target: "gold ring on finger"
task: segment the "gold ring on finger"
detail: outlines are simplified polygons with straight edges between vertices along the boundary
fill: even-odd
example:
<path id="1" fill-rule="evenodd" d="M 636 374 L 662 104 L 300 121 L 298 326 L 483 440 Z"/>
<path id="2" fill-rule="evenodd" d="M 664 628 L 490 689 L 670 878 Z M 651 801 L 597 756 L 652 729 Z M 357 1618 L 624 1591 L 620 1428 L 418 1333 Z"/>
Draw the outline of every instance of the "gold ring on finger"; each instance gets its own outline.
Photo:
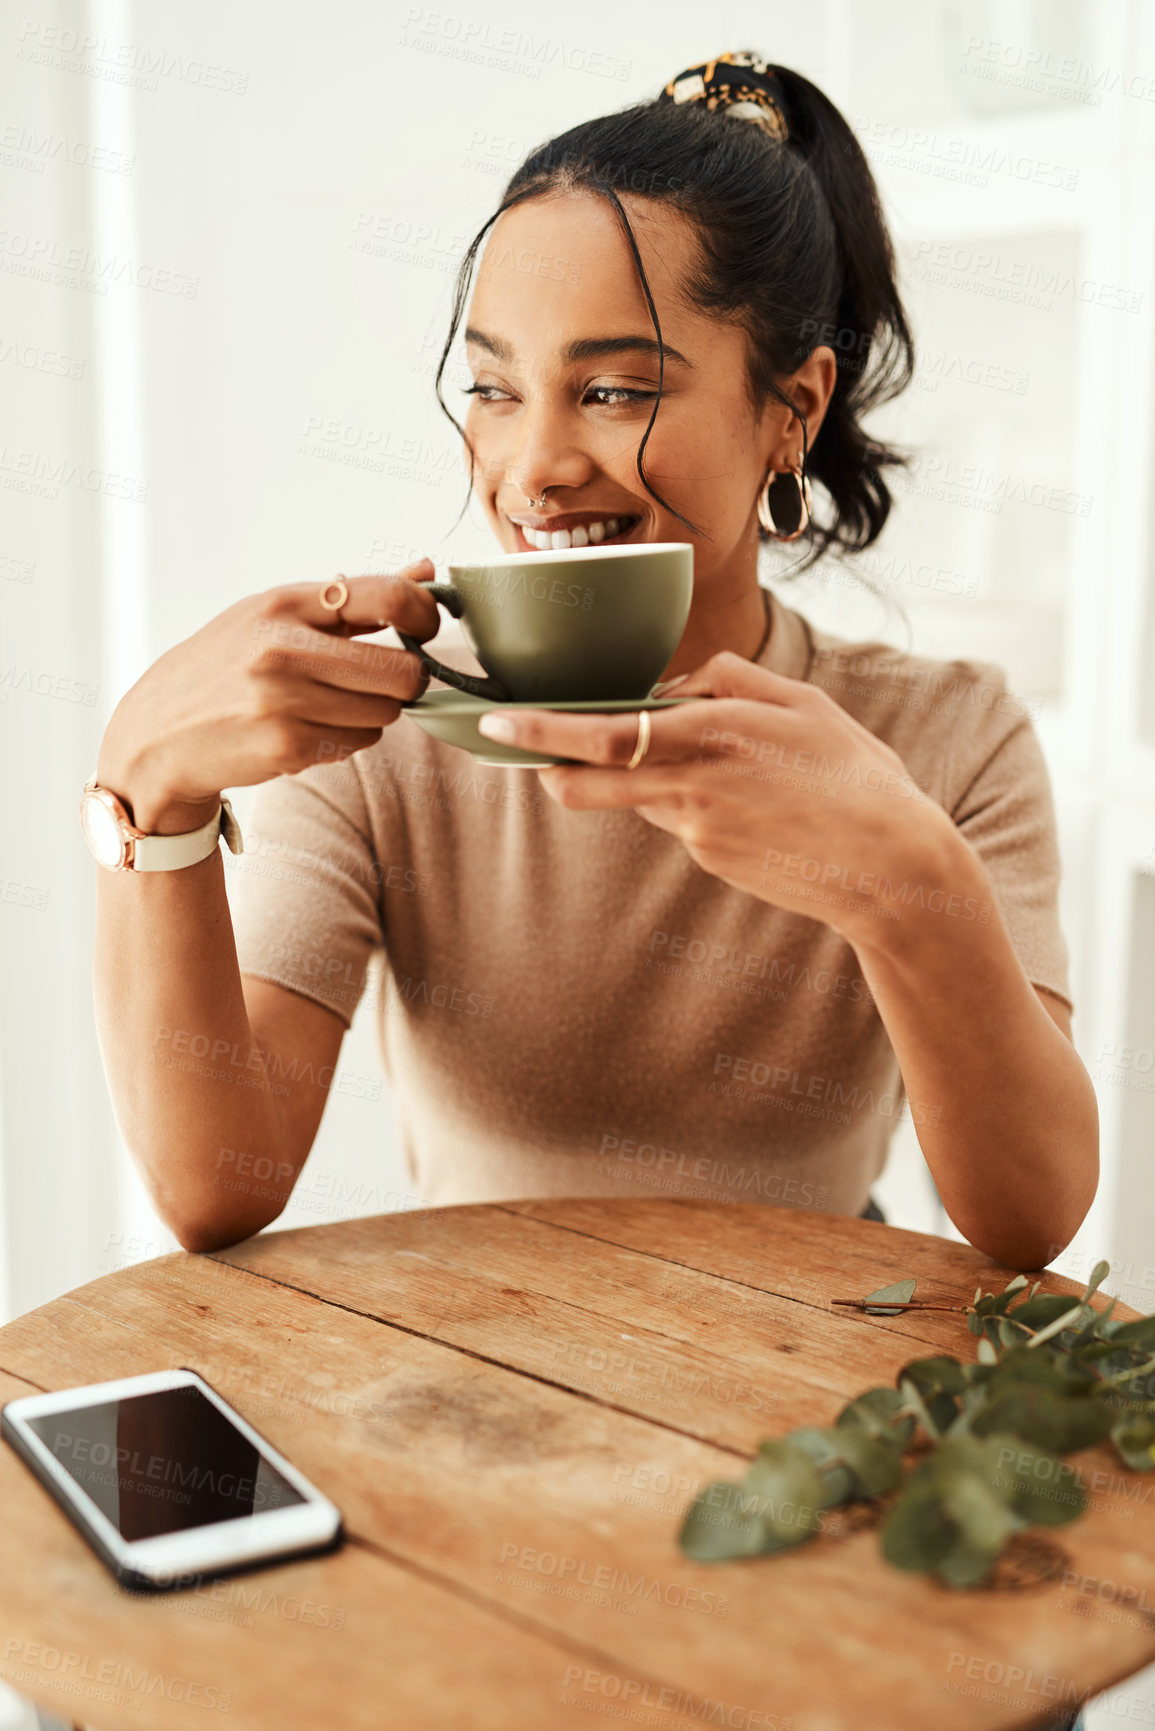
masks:
<path id="1" fill-rule="evenodd" d="M 322 586 L 319 591 L 319 599 L 321 607 L 339 614 L 341 608 L 348 602 L 349 594 L 343 574 L 337 574 L 337 576 Z M 337 598 L 330 598 L 335 590 Z"/>
<path id="2" fill-rule="evenodd" d="M 649 747 L 652 729 L 649 711 L 643 709 L 638 712 L 638 731 L 637 740 L 633 754 L 625 766 L 629 770 L 636 768 L 644 758 Z"/>

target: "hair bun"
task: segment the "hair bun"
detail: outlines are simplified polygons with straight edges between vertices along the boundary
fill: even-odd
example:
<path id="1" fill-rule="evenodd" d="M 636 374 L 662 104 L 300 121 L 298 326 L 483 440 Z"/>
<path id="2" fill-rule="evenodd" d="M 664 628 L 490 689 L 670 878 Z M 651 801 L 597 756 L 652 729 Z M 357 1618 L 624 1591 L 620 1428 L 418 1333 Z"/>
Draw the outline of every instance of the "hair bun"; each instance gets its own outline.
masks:
<path id="1" fill-rule="evenodd" d="M 735 51 L 687 68 L 670 81 L 659 94 L 657 101 L 703 102 L 708 110 L 728 112 L 736 118 L 749 119 L 778 141 L 786 142 L 791 134 L 785 92 L 775 69 L 752 51 Z"/>

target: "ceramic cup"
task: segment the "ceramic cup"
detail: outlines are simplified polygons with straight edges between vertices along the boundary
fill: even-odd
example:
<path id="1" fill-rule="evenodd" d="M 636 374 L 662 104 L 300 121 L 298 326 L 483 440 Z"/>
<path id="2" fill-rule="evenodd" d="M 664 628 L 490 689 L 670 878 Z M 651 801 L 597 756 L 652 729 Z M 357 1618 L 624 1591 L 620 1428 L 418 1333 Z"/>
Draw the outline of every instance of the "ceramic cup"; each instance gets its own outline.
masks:
<path id="1" fill-rule="evenodd" d="M 501 702 L 644 700 L 675 653 L 690 611 L 693 580 L 693 547 L 677 542 L 533 551 L 448 566 L 449 581 L 427 585 L 435 599 L 461 620 L 465 638 L 489 677 L 465 674 L 436 660 L 410 635 L 397 633 L 405 648 L 417 654 L 433 676 L 458 689 Z"/>

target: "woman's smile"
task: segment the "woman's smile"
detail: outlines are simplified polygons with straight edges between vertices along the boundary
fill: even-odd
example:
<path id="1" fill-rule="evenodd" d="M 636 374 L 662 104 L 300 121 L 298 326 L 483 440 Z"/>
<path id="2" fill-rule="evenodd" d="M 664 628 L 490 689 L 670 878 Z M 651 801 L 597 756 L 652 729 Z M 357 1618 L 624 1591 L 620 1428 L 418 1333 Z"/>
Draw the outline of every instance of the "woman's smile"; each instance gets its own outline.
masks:
<path id="1" fill-rule="evenodd" d="M 644 540 L 645 536 L 639 532 L 645 519 L 637 514 L 582 511 L 548 515 L 529 512 L 507 517 L 515 533 L 516 551 L 547 551 L 594 545 L 619 544 L 632 540 Z"/>

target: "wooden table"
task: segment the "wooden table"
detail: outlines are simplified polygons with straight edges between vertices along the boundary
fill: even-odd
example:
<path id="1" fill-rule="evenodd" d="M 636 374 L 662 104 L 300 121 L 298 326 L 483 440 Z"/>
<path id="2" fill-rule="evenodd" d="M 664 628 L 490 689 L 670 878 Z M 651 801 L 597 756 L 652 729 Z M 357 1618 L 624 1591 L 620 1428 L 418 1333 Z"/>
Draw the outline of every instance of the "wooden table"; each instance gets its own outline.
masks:
<path id="1" fill-rule="evenodd" d="M 739 1475 L 761 1436 L 830 1422 L 847 1399 L 925 1353 L 974 1349 L 961 1315 L 909 1312 L 885 1319 L 829 1306 L 911 1272 L 921 1297 L 969 1302 L 977 1284 L 999 1291 L 1011 1274 L 968 1246 L 861 1220 L 778 1207 L 659 1201 L 564 1200 L 411 1212 L 258 1236 L 215 1256 L 171 1255 L 102 1278 L 0 1329 L 0 1398 L 175 1366 L 195 1367 L 342 1508 L 350 1537 L 344 1549 L 166 1596 L 122 1591 L 12 1451 L 0 1447 L 4 1566 L 0 1572 L 0 1671 L 15 1687 L 56 1711 L 107 1731 L 206 1727 L 544 1731 L 616 1718 L 665 1728 L 720 1724 L 750 1731 L 920 1731 L 1042 1725 L 1062 1701 L 1095 1694 L 1155 1659 L 1155 1477 L 1124 1471 L 1109 1444 L 1070 1456 L 1092 1493 L 1088 1511 L 1068 1527 L 1017 1534 L 992 1587 L 956 1592 L 882 1561 L 872 1505 L 853 1505 L 795 1552 L 723 1565 L 690 1564 L 675 1543 L 682 1512 L 700 1483 Z M 1042 1290 L 1078 1293 L 1077 1282 L 1047 1274 Z"/>

